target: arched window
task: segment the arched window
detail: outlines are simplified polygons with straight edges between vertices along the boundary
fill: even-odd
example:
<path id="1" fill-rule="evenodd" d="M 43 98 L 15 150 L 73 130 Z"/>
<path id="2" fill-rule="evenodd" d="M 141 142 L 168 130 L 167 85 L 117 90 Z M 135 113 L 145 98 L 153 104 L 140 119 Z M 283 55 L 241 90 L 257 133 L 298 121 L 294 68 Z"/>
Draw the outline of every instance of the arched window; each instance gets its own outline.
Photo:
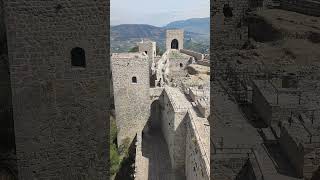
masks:
<path id="1" fill-rule="evenodd" d="M 134 75 L 134 77 L 132 77 L 132 83 L 137 83 L 137 79 Z"/>
<path id="2" fill-rule="evenodd" d="M 234 8 L 231 8 L 229 4 L 224 4 L 223 11 L 224 16 L 228 18 L 229 17 L 233 17 L 233 11 L 232 13 L 233 9 Z"/>
<path id="3" fill-rule="evenodd" d="M 179 49 L 179 44 L 177 39 L 173 39 L 175 40 L 172 40 L 171 45 L 171 49 Z"/>
<path id="4" fill-rule="evenodd" d="M 78 47 L 76 47 L 71 50 L 71 56 L 72 66 L 82 67 L 86 67 L 86 63 L 85 52 L 82 48 Z"/>
<path id="5" fill-rule="evenodd" d="M 181 64 L 180 62 L 180 68 L 184 67 L 183 66 L 182 62 Z"/>

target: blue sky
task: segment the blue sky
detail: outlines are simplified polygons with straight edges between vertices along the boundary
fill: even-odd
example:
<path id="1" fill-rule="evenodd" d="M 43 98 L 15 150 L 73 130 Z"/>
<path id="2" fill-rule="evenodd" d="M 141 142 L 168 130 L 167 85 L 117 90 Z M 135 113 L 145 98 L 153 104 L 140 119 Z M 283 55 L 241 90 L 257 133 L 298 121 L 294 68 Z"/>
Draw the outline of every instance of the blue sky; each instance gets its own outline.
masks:
<path id="1" fill-rule="evenodd" d="M 163 26 L 170 22 L 178 20 L 183 20 L 191 18 L 210 17 L 210 0 L 111 0 L 111 25 L 128 24 L 148 24 L 156 26 Z"/>

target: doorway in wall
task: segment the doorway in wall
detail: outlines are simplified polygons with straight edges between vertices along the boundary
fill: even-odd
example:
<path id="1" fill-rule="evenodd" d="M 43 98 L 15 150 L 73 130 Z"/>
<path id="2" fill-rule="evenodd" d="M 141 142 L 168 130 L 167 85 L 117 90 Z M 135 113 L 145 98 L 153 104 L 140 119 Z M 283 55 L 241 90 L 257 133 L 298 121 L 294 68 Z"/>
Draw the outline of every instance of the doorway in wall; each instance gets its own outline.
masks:
<path id="1" fill-rule="evenodd" d="M 171 45 L 171 49 L 178 49 L 179 48 L 179 44 L 177 39 L 173 39 L 175 40 L 172 40 Z"/>

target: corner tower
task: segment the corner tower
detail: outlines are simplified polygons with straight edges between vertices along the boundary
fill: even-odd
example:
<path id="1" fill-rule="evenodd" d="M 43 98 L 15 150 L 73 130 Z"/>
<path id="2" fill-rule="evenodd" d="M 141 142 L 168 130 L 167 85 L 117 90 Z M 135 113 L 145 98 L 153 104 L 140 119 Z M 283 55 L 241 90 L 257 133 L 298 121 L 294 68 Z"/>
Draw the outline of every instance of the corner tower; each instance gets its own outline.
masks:
<path id="1" fill-rule="evenodd" d="M 4 0 L 5 17 L 8 47 L 12 94 L 16 149 L 19 179 L 90 179 L 95 180 L 108 179 L 108 134 L 109 126 L 107 109 L 110 101 L 108 96 L 109 88 L 109 50 L 108 46 L 109 32 L 109 2 L 104 0 L 50 1 L 37 0 L 29 1 L 16 1 Z"/>
<path id="2" fill-rule="evenodd" d="M 184 41 L 184 30 L 178 29 L 175 29 L 171 30 L 167 30 L 166 33 L 166 49 L 168 50 L 172 49 L 176 49 L 178 50 L 183 49 Z"/>
<path id="3" fill-rule="evenodd" d="M 138 132 L 142 131 L 149 117 L 150 113 L 150 95 L 149 60 L 148 56 L 144 53 L 116 53 L 112 54 L 111 63 L 112 72 L 112 76 L 114 91 L 114 97 L 116 117 L 116 122 L 118 130 L 118 137 L 117 135 L 118 146 L 124 143 L 126 139 L 132 141 L 136 134 Z"/>

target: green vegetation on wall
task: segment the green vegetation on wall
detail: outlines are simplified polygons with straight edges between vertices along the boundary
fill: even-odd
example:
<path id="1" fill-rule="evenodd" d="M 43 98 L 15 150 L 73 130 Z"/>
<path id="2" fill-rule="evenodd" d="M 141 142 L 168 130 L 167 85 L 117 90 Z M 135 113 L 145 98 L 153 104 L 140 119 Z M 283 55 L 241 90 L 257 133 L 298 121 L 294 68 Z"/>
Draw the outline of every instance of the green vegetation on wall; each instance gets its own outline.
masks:
<path id="1" fill-rule="evenodd" d="M 114 117 L 111 116 L 110 119 L 110 153 L 111 169 L 110 167 L 111 173 L 111 177 L 115 176 L 115 175 L 118 171 L 120 167 L 120 155 L 118 151 L 116 141 L 117 143 L 117 131 L 116 122 L 114 118 Z"/>
<path id="2" fill-rule="evenodd" d="M 136 46 L 132 48 L 127 52 L 138 52 L 139 51 L 139 47 L 137 46 Z"/>
<path id="3" fill-rule="evenodd" d="M 123 180 L 121 179 L 133 180 L 134 168 L 132 165 L 134 164 L 135 156 L 134 154 L 130 154 L 129 152 L 130 148 L 130 138 L 127 138 L 123 140 L 122 144 L 118 149 L 117 146 L 117 130 L 116 121 L 115 119 L 112 115 L 110 118 L 110 156 L 111 166 L 110 170 L 111 176 L 111 180 Z"/>

